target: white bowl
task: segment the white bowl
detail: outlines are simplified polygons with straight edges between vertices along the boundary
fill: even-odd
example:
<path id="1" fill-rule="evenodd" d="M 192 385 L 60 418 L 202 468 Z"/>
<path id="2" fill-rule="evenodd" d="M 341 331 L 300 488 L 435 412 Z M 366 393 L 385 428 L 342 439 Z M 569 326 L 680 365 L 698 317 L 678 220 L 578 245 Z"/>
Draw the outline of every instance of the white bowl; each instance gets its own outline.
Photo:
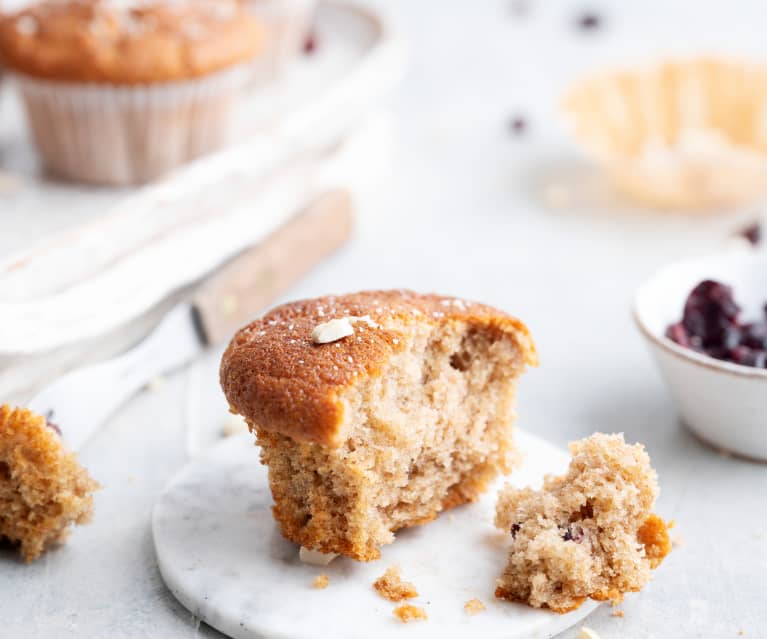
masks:
<path id="1" fill-rule="evenodd" d="M 687 295 L 703 279 L 714 279 L 733 286 L 736 301 L 743 309 L 743 319 L 749 321 L 763 317 L 763 307 L 767 300 L 767 253 L 749 251 L 731 253 L 675 263 L 661 270 L 640 287 L 635 299 L 634 316 L 670 389 L 683 422 L 706 442 L 745 457 L 767 462 L 767 370 L 748 367 L 717 360 L 682 347 L 664 336 L 668 325 L 680 321 Z"/>

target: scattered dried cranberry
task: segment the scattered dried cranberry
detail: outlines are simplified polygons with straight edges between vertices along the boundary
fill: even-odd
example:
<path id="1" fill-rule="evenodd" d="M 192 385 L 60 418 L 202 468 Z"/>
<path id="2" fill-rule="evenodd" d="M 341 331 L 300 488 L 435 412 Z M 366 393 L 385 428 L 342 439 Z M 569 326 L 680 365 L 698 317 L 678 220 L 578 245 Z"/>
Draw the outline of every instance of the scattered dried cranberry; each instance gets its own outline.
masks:
<path id="1" fill-rule="evenodd" d="M 527 129 L 527 122 L 524 117 L 518 116 L 514 116 L 510 121 L 509 125 L 512 132 L 516 135 L 520 135 L 524 134 Z"/>
<path id="2" fill-rule="evenodd" d="M 764 319 L 750 323 L 740 323 L 739 318 L 741 310 L 734 298 L 732 287 L 712 280 L 705 280 L 696 286 L 689 295 L 685 303 L 682 322 L 669 325 L 666 331 L 666 337 L 683 347 L 704 353 L 713 358 L 752 367 L 767 369 L 767 304 Z"/>
<path id="3" fill-rule="evenodd" d="M 566 527 L 562 537 L 564 541 L 572 541 L 575 543 L 580 543 L 585 537 L 585 533 L 583 529 L 580 525 L 571 524 Z"/>
<path id="4" fill-rule="evenodd" d="M 46 426 L 51 429 L 53 430 L 60 436 L 62 435 L 62 431 L 58 425 L 48 420 L 46 420 Z"/>
<path id="5" fill-rule="evenodd" d="M 310 31 L 307 35 L 303 45 L 303 51 L 305 55 L 311 55 L 316 51 L 317 47 L 317 39 L 315 31 Z"/>
<path id="6" fill-rule="evenodd" d="M 577 20 L 577 25 L 580 30 L 585 31 L 595 31 L 602 26 L 602 18 L 597 14 L 592 12 L 588 12 L 580 15 Z"/>
<path id="7" fill-rule="evenodd" d="M 738 234 L 739 235 L 747 240 L 754 246 L 760 245 L 762 238 L 762 228 L 760 222 L 755 222 L 739 231 Z"/>
<path id="8" fill-rule="evenodd" d="M 520 524 L 519 524 L 514 523 L 511 527 L 510 531 L 513 539 L 514 538 L 515 538 L 517 533 L 518 533 L 521 528 Z"/>

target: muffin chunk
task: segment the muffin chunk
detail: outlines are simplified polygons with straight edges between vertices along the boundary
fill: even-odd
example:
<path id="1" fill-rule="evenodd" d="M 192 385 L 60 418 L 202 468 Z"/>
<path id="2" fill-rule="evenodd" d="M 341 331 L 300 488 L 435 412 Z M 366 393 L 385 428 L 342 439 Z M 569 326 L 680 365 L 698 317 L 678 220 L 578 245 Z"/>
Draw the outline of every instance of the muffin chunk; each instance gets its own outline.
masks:
<path id="1" fill-rule="evenodd" d="M 0 539 L 6 539 L 15 544 L 26 561 L 37 559 L 47 548 L 65 541 L 71 525 L 87 523 L 91 519 L 93 504 L 92 494 L 99 486 L 78 463 L 75 455 L 65 449 L 56 430 L 47 424 L 46 419 L 27 410 L 3 405 L 0 409 Z"/>
<path id="2" fill-rule="evenodd" d="M 222 359 L 221 382 L 232 411 L 242 415 L 256 434 L 263 462 L 268 466 L 276 519 L 286 539 L 317 551 L 342 554 L 358 560 L 372 560 L 380 557 L 380 546 L 394 541 L 394 531 L 430 521 L 442 510 L 477 499 L 493 477 L 510 471 L 514 450 L 511 436 L 517 380 L 527 366 L 537 363 L 534 346 L 527 330 L 519 320 L 489 307 L 452 298 L 401 291 L 379 291 L 301 301 L 279 307 L 237 333 Z"/>
<path id="3" fill-rule="evenodd" d="M 496 597 L 524 602 L 534 607 L 547 607 L 560 614 L 579 608 L 585 599 L 621 601 L 625 592 L 638 591 L 651 579 L 651 570 L 658 566 L 671 549 L 667 527 L 664 521 L 652 511 L 658 492 L 657 478 L 643 445 L 626 445 L 622 434 L 609 435 L 598 433 L 588 438 L 571 444 L 572 459 L 567 474 L 560 476 L 546 476 L 542 490 L 504 488 L 497 503 L 496 526 L 511 533 L 512 540 L 507 567 L 497 584 Z"/>

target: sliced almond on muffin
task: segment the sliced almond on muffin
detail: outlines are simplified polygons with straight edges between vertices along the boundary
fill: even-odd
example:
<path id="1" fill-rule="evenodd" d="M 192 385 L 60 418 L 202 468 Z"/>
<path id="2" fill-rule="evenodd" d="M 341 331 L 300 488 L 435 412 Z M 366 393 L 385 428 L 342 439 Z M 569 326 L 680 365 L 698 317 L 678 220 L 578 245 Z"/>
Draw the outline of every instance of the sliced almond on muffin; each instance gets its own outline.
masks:
<path id="1" fill-rule="evenodd" d="M 301 301 L 279 307 L 237 333 L 223 357 L 220 380 L 232 411 L 243 415 L 257 436 L 263 463 L 268 464 L 275 516 L 285 537 L 307 548 L 363 560 L 379 559 L 381 545 L 391 543 L 397 530 L 431 521 L 441 511 L 476 499 L 499 473 L 509 473 L 515 450 L 511 438 L 517 380 L 527 366 L 537 364 L 535 349 L 527 329 L 519 320 L 489 307 L 453 298 L 402 291 L 379 291 Z M 346 317 L 355 332 L 341 331 L 333 341 L 317 340 L 317 326 Z"/>

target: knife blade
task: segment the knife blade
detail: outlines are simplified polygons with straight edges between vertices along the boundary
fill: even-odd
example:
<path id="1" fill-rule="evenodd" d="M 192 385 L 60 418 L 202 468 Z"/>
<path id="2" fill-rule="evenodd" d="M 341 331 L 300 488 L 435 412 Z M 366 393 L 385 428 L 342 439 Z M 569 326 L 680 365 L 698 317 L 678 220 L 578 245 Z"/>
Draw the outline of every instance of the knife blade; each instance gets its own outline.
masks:
<path id="1" fill-rule="evenodd" d="M 350 236 L 352 224 L 352 209 L 350 197 L 345 191 L 336 190 L 324 194 L 298 215 L 258 245 L 236 257 L 202 285 L 189 302 L 183 302 L 172 309 L 146 338 L 129 351 L 112 359 L 68 373 L 39 392 L 29 404 L 29 408 L 60 427 L 64 441 L 73 450 L 79 450 L 115 410 L 155 377 L 177 369 L 194 359 L 208 347 L 229 338 L 237 328 L 260 311 L 322 259 L 338 249 Z"/>

